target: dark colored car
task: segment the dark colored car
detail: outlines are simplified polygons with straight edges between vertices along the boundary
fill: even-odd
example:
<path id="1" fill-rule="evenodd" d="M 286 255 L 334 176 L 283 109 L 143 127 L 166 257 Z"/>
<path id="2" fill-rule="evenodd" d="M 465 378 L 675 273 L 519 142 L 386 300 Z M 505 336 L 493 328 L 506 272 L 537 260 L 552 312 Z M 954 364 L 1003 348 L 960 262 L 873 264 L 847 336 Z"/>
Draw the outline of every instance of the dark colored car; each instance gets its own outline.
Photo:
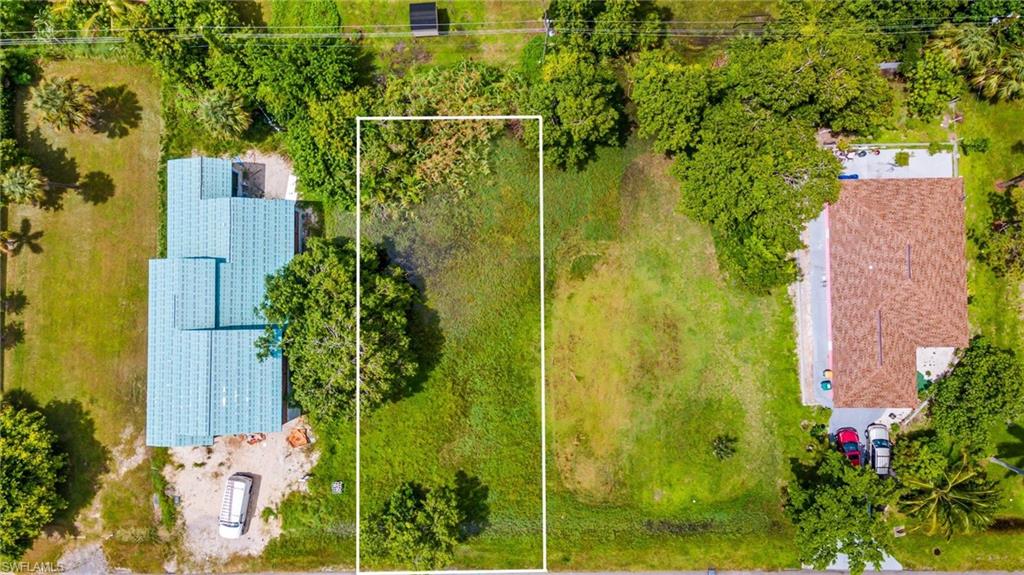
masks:
<path id="1" fill-rule="evenodd" d="M 862 457 L 858 432 L 853 427 L 844 427 L 836 431 L 836 441 L 838 450 L 846 456 L 852 466 L 857 466 L 861 465 Z"/>

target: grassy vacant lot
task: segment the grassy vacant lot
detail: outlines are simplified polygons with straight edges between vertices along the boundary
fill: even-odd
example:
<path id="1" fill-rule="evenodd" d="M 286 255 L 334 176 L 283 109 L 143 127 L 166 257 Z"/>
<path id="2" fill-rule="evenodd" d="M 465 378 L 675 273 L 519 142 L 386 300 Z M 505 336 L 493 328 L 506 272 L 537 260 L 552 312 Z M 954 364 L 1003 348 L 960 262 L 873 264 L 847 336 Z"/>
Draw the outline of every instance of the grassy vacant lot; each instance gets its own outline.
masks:
<path id="1" fill-rule="evenodd" d="M 553 567 L 581 569 L 649 569 L 723 567 L 789 568 L 797 564 L 791 530 L 781 512 L 779 486 L 788 473 L 788 457 L 798 455 L 804 442 L 801 422 L 815 420 L 815 413 L 799 405 L 790 307 L 784 295 L 753 297 L 725 284 L 717 269 L 712 245 L 706 230 L 674 211 L 678 187 L 668 172 L 668 162 L 633 143 L 624 152 L 605 153 L 592 172 L 583 175 L 555 174 L 548 184 L 548 210 L 554 213 L 555 240 L 548 245 L 556 288 L 551 299 L 549 372 L 553 465 L 559 482 L 550 508 L 552 527 L 550 558 Z M 719 434 L 735 438 L 737 453 L 721 462 L 713 455 L 711 442 Z"/>
<path id="2" fill-rule="evenodd" d="M 796 567 L 793 533 L 782 514 L 779 487 L 788 475 L 788 459 L 803 450 L 802 423 L 821 416 L 799 405 L 790 307 L 784 294 L 754 298 L 726 284 L 717 270 L 711 241 L 704 229 L 674 212 L 678 190 L 663 161 L 635 142 L 621 150 L 604 150 L 582 173 L 547 172 L 545 183 L 545 214 L 548 329 L 549 563 L 557 569 L 756 567 Z M 481 480 L 488 492 L 489 525 L 457 551 L 456 566 L 487 568 L 536 567 L 539 561 L 539 464 L 537 354 L 535 155 L 514 142 L 496 142 L 492 172 L 456 210 L 449 205 L 423 207 L 415 224 L 376 231 L 415 268 L 414 278 L 424 286 L 425 306 L 419 315 L 421 351 L 431 364 L 418 393 L 363 420 L 362 471 L 364 510 L 374 508 L 395 483 L 412 478 L 428 483 L 450 480 L 460 470 Z M 332 496 L 314 481 L 311 496 L 294 497 L 284 509 L 287 533 L 266 557 L 276 565 L 296 565 L 290 544 L 327 553 L 339 564 L 351 558 L 351 526 L 324 517 L 352 516 L 352 495 Z M 353 481 L 351 428 L 340 426 L 313 478 Z M 711 441 L 718 433 L 735 436 L 737 453 L 723 462 L 712 456 Z"/>
<path id="3" fill-rule="evenodd" d="M 102 486 L 102 474 L 117 467 L 113 457 L 119 446 L 130 448 L 144 428 L 146 349 L 146 259 L 156 254 L 158 229 L 159 109 L 159 83 L 151 69 L 117 62 L 78 59 L 43 63 L 43 76 L 72 75 L 95 88 L 105 109 L 106 128 L 98 133 L 86 127 L 76 133 L 58 133 L 40 122 L 27 100 L 28 93 L 20 93 L 18 125 L 20 142 L 50 180 L 57 185 L 47 209 L 13 206 L 7 213 L 8 225 L 16 230 L 26 226 L 34 235 L 33 243 L 7 262 L 7 293 L 23 293 L 28 300 L 24 311 L 7 319 L 24 323 L 25 341 L 5 354 L 4 391 L 26 395 L 43 407 L 70 455 L 68 495 L 72 507 L 58 521 L 58 532 L 73 533 L 76 514 L 88 507 L 100 489 L 99 517 L 112 522 L 102 528 L 114 536 L 103 543 L 116 565 L 146 570 L 160 570 L 162 548 L 156 541 L 147 465 Z M 35 550 L 44 556 L 57 550 L 43 541 Z"/>
<path id="4" fill-rule="evenodd" d="M 990 139 L 990 150 L 985 153 L 961 157 L 960 171 L 965 181 L 968 239 L 968 258 L 969 316 L 973 332 L 985 335 L 1000 345 L 1014 349 L 1024 358 L 1024 338 L 1021 329 L 1021 285 L 997 276 L 976 258 L 976 245 L 971 239 L 972 233 L 985 230 L 991 219 L 990 198 L 996 191 L 994 183 L 1014 176 L 1024 171 L 1024 146 L 1019 126 L 1024 125 L 1024 104 L 990 104 L 969 96 L 961 99 L 960 108 L 964 114 L 964 123 L 958 131 L 960 137 L 986 137 Z M 906 568 L 955 570 L 978 569 L 1024 569 L 1024 551 L 1020 544 L 1024 534 L 1024 480 L 996 465 L 988 465 L 990 475 L 1002 480 L 1008 494 L 1005 508 L 992 529 L 972 536 L 957 536 L 948 543 L 940 537 L 928 537 L 918 534 L 897 540 L 897 558 Z M 1012 464 L 1024 467 L 1024 432 L 1018 424 L 995 431 L 998 454 Z"/>

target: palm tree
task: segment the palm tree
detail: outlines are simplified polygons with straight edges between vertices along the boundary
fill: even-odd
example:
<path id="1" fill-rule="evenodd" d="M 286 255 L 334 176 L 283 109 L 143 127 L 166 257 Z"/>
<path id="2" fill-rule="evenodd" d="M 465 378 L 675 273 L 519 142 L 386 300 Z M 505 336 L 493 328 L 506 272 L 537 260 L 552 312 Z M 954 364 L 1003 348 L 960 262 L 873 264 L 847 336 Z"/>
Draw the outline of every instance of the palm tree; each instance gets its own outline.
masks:
<path id="1" fill-rule="evenodd" d="M 37 254 L 42 252 L 42 246 L 38 243 L 43 235 L 43 231 L 33 231 L 31 221 L 27 218 L 22 218 L 19 230 L 6 230 L 0 231 L 0 252 L 10 256 L 18 255 L 26 246 L 32 253 Z"/>
<path id="2" fill-rule="evenodd" d="M 933 46 L 945 54 L 958 67 L 973 72 L 980 70 L 990 63 L 997 50 L 997 42 L 988 28 L 970 24 L 956 26 L 946 23 L 939 28 L 933 41 Z"/>
<path id="3" fill-rule="evenodd" d="M 244 100 L 236 94 L 226 89 L 214 89 L 205 93 L 200 100 L 197 108 L 199 121 L 212 133 L 221 136 L 236 137 L 242 134 L 249 126 L 251 122 L 250 113 L 245 109 Z"/>
<path id="4" fill-rule="evenodd" d="M 41 112 L 44 120 L 58 130 L 67 129 L 72 132 L 89 122 L 95 110 L 95 94 L 91 88 L 74 78 L 68 77 L 56 77 L 45 81 L 35 90 L 34 107 Z"/>
<path id="5" fill-rule="evenodd" d="M 979 466 L 970 460 L 966 452 L 936 480 L 923 480 L 915 478 L 905 478 L 904 483 L 910 490 L 901 497 L 900 504 L 903 512 L 919 520 L 930 536 L 940 532 L 949 540 L 954 533 L 968 533 L 991 524 L 998 507 L 1000 496 L 996 483 L 987 479 Z"/>
<path id="6" fill-rule="evenodd" d="M 52 13 L 59 14 L 73 11 L 77 6 L 85 5 L 90 7 L 91 14 L 82 24 L 82 31 L 94 31 L 100 28 L 101 21 L 114 28 L 119 24 L 126 22 L 129 16 L 136 12 L 140 4 L 137 0 L 57 0 L 52 4 Z"/>
<path id="7" fill-rule="evenodd" d="M 48 182 L 39 169 L 30 165 L 19 165 L 8 168 L 0 177 L 0 202 L 7 204 L 35 204 L 41 202 L 45 197 Z"/>

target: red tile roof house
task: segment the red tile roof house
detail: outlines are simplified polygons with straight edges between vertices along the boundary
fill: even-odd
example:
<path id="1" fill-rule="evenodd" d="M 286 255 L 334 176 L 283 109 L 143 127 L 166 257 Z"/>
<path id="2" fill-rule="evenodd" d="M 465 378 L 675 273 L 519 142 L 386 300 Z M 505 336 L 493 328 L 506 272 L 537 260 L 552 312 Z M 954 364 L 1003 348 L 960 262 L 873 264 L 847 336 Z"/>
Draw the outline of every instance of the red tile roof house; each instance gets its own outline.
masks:
<path id="1" fill-rule="evenodd" d="M 960 178 L 924 178 L 920 179 L 887 179 L 843 180 L 839 201 L 827 208 L 831 360 L 834 407 L 912 408 L 918 405 L 916 380 L 919 348 L 950 348 L 967 346 L 969 338 L 967 303 L 963 182 Z"/>

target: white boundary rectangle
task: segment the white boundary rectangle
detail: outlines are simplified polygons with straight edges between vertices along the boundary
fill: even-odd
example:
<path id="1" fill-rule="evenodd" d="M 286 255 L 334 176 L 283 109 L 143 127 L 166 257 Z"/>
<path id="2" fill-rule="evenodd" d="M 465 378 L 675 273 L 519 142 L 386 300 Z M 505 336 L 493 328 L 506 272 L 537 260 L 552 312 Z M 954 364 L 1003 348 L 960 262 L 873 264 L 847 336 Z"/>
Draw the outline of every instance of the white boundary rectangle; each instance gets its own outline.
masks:
<path id="1" fill-rule="evenodd" d="M 356 216 L 355 221 L 356 253 L 356 368 L 355 405 L 356 450 L 356 485 L 355 574 L 365 573 L 375 575 L 467 575 L 480 573 L 499 574 L 527 574 L 548 572 L 547 547 L 546 411 L 545 320 L 544 211 L 544 178 L 543 117 L 539 115 L 476 115 L 456 116 L 356 116 Z M 447 570 L 425 571 L 361 571 L 360 566 L 360 552 L 361 484 L 360 461 L 361 322 L 361 131 L 362 121 L 455 121 L 460 120 L 538 120 L 539 207 L 538 211 L 540 244 L 539 248 L 540 296 L 540 356 L 541 364 L 540 409 L 541 423 L 542 563 L 541 569 L 513 569 Z"/>

